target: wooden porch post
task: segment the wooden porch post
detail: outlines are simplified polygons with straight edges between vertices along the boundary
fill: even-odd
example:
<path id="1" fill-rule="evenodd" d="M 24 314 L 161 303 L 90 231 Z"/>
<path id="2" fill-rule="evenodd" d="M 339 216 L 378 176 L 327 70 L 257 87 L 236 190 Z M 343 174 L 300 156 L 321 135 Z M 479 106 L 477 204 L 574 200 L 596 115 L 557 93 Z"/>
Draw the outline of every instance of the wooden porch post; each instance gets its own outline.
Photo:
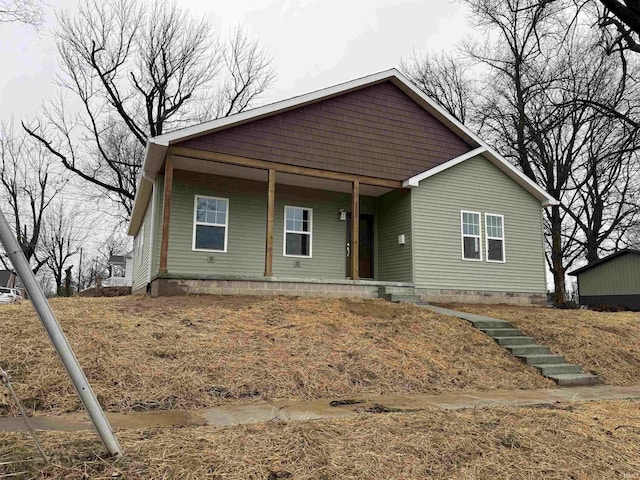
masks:
<path id="1" fill-rule="evenodd" d="M 173 155 L 168 155 L 165 162 L 164 183 L 164 192 L 163 211 L 161 235 L 160 262 L 159 267 L 159 273 L 167 273 L 167 265 L 169 234 L 170 213 L 172 197 L 173 175 Z"/>
<path id="2" fill-rule="evenodd" d="M 357 180 L 353 182 L 352 191 L 351 218 L 351 279 L 356 280 L 360 279 L 359 274 L 359 183 Z"/>
<path id="3" fill-rule="evenodd" d="M 266 239 L 265 262 L 265 267 L 264 276 L 269 277 L 273 275 L 272 269 L 273 257 L 273 241 L 274 225 L 275 203 L 275 183 L 276 171 L 273 169 L 269 169 L 268 174 L 268 189 L 267 218 Z"/>

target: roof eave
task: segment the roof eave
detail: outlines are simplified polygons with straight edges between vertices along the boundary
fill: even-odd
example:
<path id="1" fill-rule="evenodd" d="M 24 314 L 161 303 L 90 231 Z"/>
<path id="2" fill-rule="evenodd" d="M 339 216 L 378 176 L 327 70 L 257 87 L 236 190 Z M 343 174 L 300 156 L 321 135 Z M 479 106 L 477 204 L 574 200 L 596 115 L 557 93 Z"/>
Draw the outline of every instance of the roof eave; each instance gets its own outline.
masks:
<path id="1" fill-rule="evenodd" d="M 164 161 L 168 147 L 160 142 L 157 142 L 153 139 L 148 139 L 146 147 L 144 160 L 137 188 L 128 228 L 127 234 L 131 236 L 136 236 L 143 221 L 146 210 L 153 191 L 153 187 L 158 173 Z"/>
<path id="2" fill-rule="evenodd" d="M 586 265 L 578 268 L 572 271 L 567 273 L 567 275 L 574 276 L 584 272 L 615 259 L 619 257 L 624 255 L 631 254 L 640 255 L 640 250 L 635 249 L 631 248 L 625 248 L 609 255 L 596 261 Z"/>
<path id="3" fill-rule="evenodd" d="M 403 187 L 407 188 L 411 188 L 419 186 L 420 182 L 426 179 L 452 167 L 477 156 L 482 156 L 488 160 L 537 199 L 541 202 L 542 206 L 546 207 L 559 204 L 559 202 L 540 187 L 534 182 L 485 144 L 477 148 L 444 163 L 403 181 Z"/>

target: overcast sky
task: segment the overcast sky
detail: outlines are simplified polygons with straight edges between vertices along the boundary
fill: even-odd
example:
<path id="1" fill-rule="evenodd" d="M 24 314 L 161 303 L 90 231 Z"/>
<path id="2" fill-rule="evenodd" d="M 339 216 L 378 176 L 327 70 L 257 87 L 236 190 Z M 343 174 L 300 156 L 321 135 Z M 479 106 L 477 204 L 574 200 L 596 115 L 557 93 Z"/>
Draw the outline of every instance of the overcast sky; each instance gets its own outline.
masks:
<path id="1" fill-rule="evenodd" d="M 290 97 L 397 66 L 400 58 L 410 56 L 413 51 L 449 49 L 468 31 L 463 6 L 450 0 L 242 0 L 221 2 L 183 0 L 179 4 L 196 15 L 206 15 L 220 32 L 226 32 L 239 25 L 246 27 L 252 35 L 258 38 L 274 57 L 277 81 L 260 103 L 265 103 Z M 49 34 L 55 26 L 54 9 L 76 9 L 76 0 L 48 0 L 51 7 L 47 9 L 47 24 L 39 34 L 27 26 L 3 24 L 0 30 L 0 57 L 3 61 L 0 71 L 0 111 L 4 120 L 12 114 L 16 120 L 35 115 L 44 98 L 54 92 L 53 81 L 56 68 L 55 46 Z"/>

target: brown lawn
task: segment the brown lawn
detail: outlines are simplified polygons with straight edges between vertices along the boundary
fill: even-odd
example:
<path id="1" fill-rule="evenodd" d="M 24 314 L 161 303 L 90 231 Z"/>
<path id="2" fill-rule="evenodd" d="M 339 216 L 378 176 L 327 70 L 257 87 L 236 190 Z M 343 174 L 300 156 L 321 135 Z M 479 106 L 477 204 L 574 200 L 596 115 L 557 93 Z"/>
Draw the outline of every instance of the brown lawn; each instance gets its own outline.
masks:
<path id="1" fill-rule="evenodd" d="M 640 384 L 640 313 L 628 312 L 597 312 L 589 310 L 566 310 L 537 307 L 520 307 L 504 305 L 475 305 L 453 304 L 446 307 L 507 320 L 541 343 L 549 346 L 553 352 L 564 355 L 569 362 L 581 365 L 585 371 L 600 375 L 605 383 L 619 385 Z"/>
<path id="2" fill-rule="evenodd" d="M 57 299 L 51 303 L 101 403 L 110 411 L 183 408 L 194 409 L 229 402 L 271 398 L 316 398 L 358 394 L 423 393 L 499 389 L 527 389 L 551 387 L 553 383 L 539 376 L 534 368 L 525 366 L 464 321 L 432 313 L 418 306 L 390 304 L 381 300 L 365 301 L 356 300 L 193 296 L 173 298 L 126 297 Z M 0 306 L 0 365 L 11 373 L 19 396 L 31 410 L 59 413 L 79 410 L 79 402 L 29 302 Z"/>
<path id="3" fill-rule="evenodd" d="M 37 458 L 28 436 L 21 434 L 0 434 L 0 476 L 21 472 L 16 478 L 81 479 L 125 478 L 129 480 L 166 479 L 309 479 L 447 479 L 574 480 L 640 479 L 640 404 L 637 400 L 583 404 L 558 404 L 551 407 L 477 409 L 453 412 L 428 411 L 408 414 L 371 414 L 343 419 L 290 423 L 269 423 L 220 428 L 199 427 L 124 431 L 118 434 L 126 454 L 118 464 L 98 458 L 105 451 L 93 433 L 40 433 L 45 447 L 53 459 L 52 467 L 26 460 Z"/>

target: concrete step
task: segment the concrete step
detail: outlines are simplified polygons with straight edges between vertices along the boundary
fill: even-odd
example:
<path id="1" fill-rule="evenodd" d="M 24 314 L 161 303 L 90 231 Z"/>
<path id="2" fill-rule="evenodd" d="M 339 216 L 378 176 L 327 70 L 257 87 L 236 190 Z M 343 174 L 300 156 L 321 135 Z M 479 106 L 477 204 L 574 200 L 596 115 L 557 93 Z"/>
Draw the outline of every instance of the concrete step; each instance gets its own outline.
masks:
<path id="1" fill-rule="evenodd" d="M 509 336 L 505 337 L 492 337 L 498 344 L 502 346 L 525 345 L 535 344 L 535 340 L 533 337 L 519 336 Z"/>
<path id="2" fill-rule="evenodd" d="M 480 329 L 495 329 L 514 328 L 512 324 L 506 321 L 500 320 L 496 320 L 484 319 L 482 320 L 472 320 L 471 322 L 475 328 Z"/>
<path id="3" fill-rule="evenodd" d="M 581 373 L 581 366 L 565 363 L 561 363 L 557 364 L 545 364 L 537 365 L 536 368 L 538 368 L 543 376 L 547 376 L 555 374 L 574 374 Z"/>
<path id="4" fill-rule="evenodd" d="M 420 301 L 420 295 L 414 294 L 397 294 L 386 294 L 385 299 L 392 302 L 397 302 L 416 303 Z"/>
<path id="5" fill-rule="evenodd" d="M 562 355 L 551 354 L 549 347 L 537 344 L 534 338 L 525 336 L 523 332 L 508 322 L 500 319 L 447 309 L 440 307 L 429 306 L 428 308 L 437 313 L 454 316 L 469 322 L 476 328 L 492 338 L 501 346 L 512 354 L 526 363 L 537 368 L 543 376 L 552 379 L 560 386 L 585 385 L 595 385 L 602 382 L 599 376 L 581 373 L 581 366 L 568 364 Z"/>
<path id="6" fill-rule="evenodd" d="M 566 363 L 564 358 L 562 355 L 548 354 L 526 354 L 524 355 L 516 355 L 517 357 L 522 359 L 526 363 L 530 365 L 536 366 L 546 364 L 553 364 Z"/>
<path id="7" fill-rule="evenodd" d="M 512 336 L 510 337 L 519 336 L 524 336 L 520 329 L 512 328 L 499 328 L 495 329 L 491 328 L 486 329 L 482 328 L 480 330 L 487 335 L 493 338 L 501 337 L 505 337 Z"/>
<path id="8" fill-rule="evenodd" d="M 503 347 L 512 354 L 516 356 L 522 355 L 537 354 L 551 354 L 549 347 L 543 345 L 533 344 L 531 345 L 513 345 L 505 346 Z"/>
<path id="9" fill-rule="evenodd" d="M 594 385 L 602 383 L 601 379 L 596 375 L 580 373 L 564 373 L 562 374 L 555 374 L 547 375 L 547 377 L 553 379 L 558 385 L 563 386 L 581 386 Z"/>

